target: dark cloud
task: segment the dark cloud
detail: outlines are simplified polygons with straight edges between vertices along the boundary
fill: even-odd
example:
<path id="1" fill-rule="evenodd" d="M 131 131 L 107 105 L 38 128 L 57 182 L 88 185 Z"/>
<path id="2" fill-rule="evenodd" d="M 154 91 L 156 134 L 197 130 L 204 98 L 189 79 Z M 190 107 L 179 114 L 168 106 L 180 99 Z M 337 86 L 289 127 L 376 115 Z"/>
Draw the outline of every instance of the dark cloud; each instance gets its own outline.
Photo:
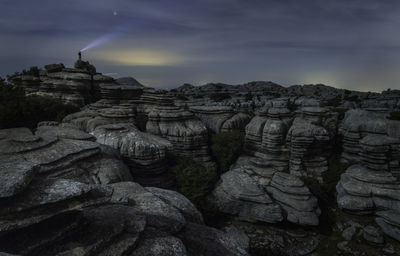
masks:
<path id="1" fill-rule="evenodd" d="M 103 44 L 86 52 L 84 56 L 93 61 L 100 71 L 107 73 L 117 73 L 121 75 L 132 75 L 154 86 L 174 87 L 186 81 L 196 84 L 214 81 L 237 83 L 253 80 L 272 80 L 285 85 L 314 82 L 326 83 L 335 86 L 366 90 L 399 87 L 400 49 L 400 2 L 396 0 L 340 0 L 332 1 L 310 0 L 199 0 L 186 1 L 179 0 L 106 0 L 88 1 L 68 0 L 64 1 L 44 0 L 2 0 L 0 6 L 2 13 L 0 20 L 1 41 L 0 60 L 0 76 L 34 65 L 41 65 L 54 61 L 72 65 L 77 51 L 97 38 L 118 34 Z M 126 65 L 127 61 L 107 60 L 102 55 L 122 51 L 136 53 L 138 60 Z M 151 61 L 143 61 L 148 53 L 155 52 L 148 57 Z M 161 65 L 156 65 L 158 57 Z"/>

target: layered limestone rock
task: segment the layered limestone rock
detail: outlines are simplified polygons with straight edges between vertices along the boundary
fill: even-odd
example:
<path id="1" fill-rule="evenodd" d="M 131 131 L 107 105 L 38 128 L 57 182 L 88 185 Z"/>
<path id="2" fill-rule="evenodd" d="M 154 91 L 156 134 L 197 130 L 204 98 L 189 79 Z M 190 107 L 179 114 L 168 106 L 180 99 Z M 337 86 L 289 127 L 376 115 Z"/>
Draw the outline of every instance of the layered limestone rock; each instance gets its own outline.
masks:
<path id="1" fill-rule="evenodd" d="M 90 105 L 84 110 L 80 112 L 74 113 L 69 115 L 64 118 L 63 122 L 72 124 L 84 131 L 90 133 L 94 131 L 98 127 L 103 125 L 114 124 L 119 124 L 123 123 L 130 124 L 134 125 L 136 121 L 135 117 L 136 115 L 134 109 L 129 105 L 119 104 L 121 105 L 112 105 L 107 101 L 100 101 Z"/>
<path id="2" fill-rule="evenodd" d="M 150 112 L 154 111 L 160 107 L 173 107 L 174 105 L 173 97 L 165 92 L 166 91 L 156 90 L 152 88 L 144 88 L 143 93 L 137 102 L 137 112 L 140 113 L 145 113 L 147 116 Z"/>
<path id="3" fill-rule="evenodd" d="M 246 127 L 245 145 L 245 149 L 248 154 L 261 158 L 258 163 L 264 165 L 265 168 L 287 172 L 297 176 L 313 177 L 321 181 L 321 173 L 327 170 L 327 158 L 329 155 L 329 145 L 336 132 L 336 118 L 330 115 L 327 109 L 319 107 L 304 107 L 294 115 L 287 107 L 287 100 L 274 101 L 259 111 L 258 115 L 252 119 Z"/>
<path id="4" fill-rule="evenodd" d="M 159 107 L 149 114 L 149 119 L 146 125 L 146 131 L 153 134 L 158 135 L 170 141 L 173 146 L 174 153 L 181 156 L 191 157 L 199 161 L 206 163 L 211 163 L 211 158 L 208 152 L 208 132 L 206 126 L 190 112 L 178 107 L 173 106 L 171 107 L 163 106 L 165 107 Z"/>
<path id="5" fill-rule="evenodd" d="M 176 192 L 155 188 L 145 188 L 134 182 L 120 182 L 130 177 L 108 182 L 99 182 L 93 179 L 84 179 L 76 166 L 92 165 L 92 156 L 101 152 L 99 144 L 84 140 L 66 139 L 47 136 L 42 138 L 34 135 L 27 129 L 18 129 L 0 130 L 0 169 L 0 202 L 2 206 L 0 210 L 0 247 L 2 252 L 17 255 L 122 255 L 185 255 L 214 255 L 248 255 L 242 242 L 224 232 L 204 226 L 201 215 L 189 200 Z M 204 250 L 198 252 L 198 246 L 203 245 L 205 236 L 214 242 Z M 120 166 L 109 171 L 109 173 L 121 171 L 122 162 L 110 154 L 110 160 L 119 161 Z M 187 234 L 201 234 L 201 236 L 191 236 Z M 223 238 L 229 236 L 229 242 Z"/>
<path id="6" fill-rule="evenodd" d="M 272 107 L 267 107 L 261 110 L 257 116 L 252 119 L 246 127 L 245 146 L 244 144 L 245 149 L 248 154 L 256 156 L 260 159 L 258 163 L 270 169 L 284 171 L 288 172 L 289 164 L 289 151 L 286 145 L 286 135 L 293 121 L 291 110 L 287 109 L 285 104 L 277 100 Z"/>
<path id="7" fill-rule="evenodd" d="M 198 106 L 194 107 L 191 107 L 190 110 L 192 112 L 206 125 L 206 127 L 216 133 L 220 132 L 225 131 L 237 130 L 244 131 L 245 127 L 251 119 L 250 115 L 243 113 L 235 113 L 232 107 L 226 106 Z"/>
<path id="8" fill-rule="evenodd" d="M 220 181 L 210 197 L 210 200 L 215 203 L 220 211 L 237 217 L 241 220 L 252 222 L 258 222 L 275 223 L 285 221 L 301 225 L 318 225 L 319 221 L 320 210 L 316 199 L 302 181 L 298 177 L 285 173 L 277 171 L 273 172 L 269 172 L 254 165 L 254 158 L 243 156 L 238 159 L 236 164 L 228 172 L 223 174 Z"/>
<path id="9" fill-rule="evenodd" d="M 45 70 L 41 70 L 37 76 L 31 76 L 21 75 L 12 77 L 11 81 L 14 85 L 18 85 L 24 87 L 27 93 L 45 96 L 48 96 L 59 99 L 66 103 L 70 103 L 75 105 L 82 106 L 98 99 L 98 97 L 92 75 L 88 70 L 66 68 L 62 65 L 57 68 L 47 65 Z M 103 76 L 99 74 L 98 76 Z"/>
<path id="10" fill-rule="evenodd" d="M 99 88 L 99 92 L 101 96 L 101 99 L 107 100 L 114 103 L 118 104 L 118 103 L 130 100 L 138 100 L 143 93 L 144 85 L 140 85 L 136 80 L 132 81 L 133 78 L 127 79 L 115 80 L 111 78 L 109 79 L 103 76 L 96 75 L 93 77 L 95 85 Z"/>
<path id="11" fill-rule="evenodd" d="M 331 124 L 326 109 L 318 107 L 303 107 L 295 116 L 287 107 L 288 99 L 280 99 L 268 103 L 250 122 L 246 127 L 245 152 L 231 168 L 229 172 L 222 175 L 221 180 L 214 190 L 211 198 L 222 212 L 236 216 L 241 220 L 250 221 L 260 221 L 270 223 L 286 221 L 302 225 L 318 225 L 320 212 L 317 200 L 300 178 L 304 176 L 318 178 L 322 183 L 321 172 L 328 170 L 326 156 L 322 153 L 324 146 L 330 141 L 332 134 L 328 131 Z"/>
<path id="12" fill-rule="evenodd" d="M 400 139 L 383 135 L 367 135 L 359 141 L 358 163 L 348 168 L 341 178 L 336 188 L 337 192 L 337 200 L 339 207 L 352 213 L 360 215 L 369 214 L 375 214 L 377 223 L 386 234 L 400 241 L 400 222 L 398 220 L 400 216 L 400 180 L 398 175 L 400 163 Z M 369 119 L 364 122 L 368 123 Z"/>
<path id="13" fill-rule="evenodd" d="M 36 174 L 45 175 L 60 178 L 67 178 L 72 173 L 80 178 L 76 181 L 96 183 L 109 183 L 132 179 L 128 169 L 118 160 L 114 160 L 113 152 L 97 143 L 85 140 L 71 139 L 70 133 L 65 137 L 59 134 L 57 138 L 48 135 L 42 137 L 32 134 L 27 128 L 16 128 L 12 129 L 0 130 L 0 154 L 4 180 L 5 178 L 10 180 L 4 184 L 7 186 L 4 191 L 10 191 L 13 189 L 21 190 L 25 188 Z M 18 163 L 16 169 L 24 172 L 18 177 L 22 180 L 16 180 L 13 174 L 14 167 L 12 163 Z M 77 134 L 81 137 L 78 130 Z M 18 166 L 24 166 L 19 169 Z"/>
<path id="14" fill-rule="evenodd" d="M 169 141 L 154 135 L 139 131 L 135 126 L 128 124 L 113 124 L 109 125 L 103 125 L 96 128 L 92 133 L 96 137 L 97 142 L 117 149 L 130 169 L 135 181 L 145 186 L 170 187 L 173 185 L 173 180 L 167 169 L 167 153 L 172 151 L 172 145 Z"/>
<path id="15" fill-rule="evenodd" d="M 37 95 L 48 96 L 59 99 L 66 103 L 71 103 L 79 106 L 83 106 L 101 99 L 108 101 L 113 104 L 117 104 L 133 100 L 139 102 L 145 88 L 133 78 L 123 78 L 118 82 L 111 77 L 96 73 L 95 70 L 89 70 L 83 66 L 79 65 L 75 68 L 66 68 L 61 64 L 46 65 L 44 70 L 40 70 L 35 74 L 19 74 L 11 77 L 11 82 L 15 85 L 23 87 L 28 95 L 35 94 Z"/>
<path id="16" fill-rule="evenodd" d="M 322 173 L 328 170 L 328 166 L 327 159 L 330 153 L 325 149 L 329 149 L 329 143 L 335 134 L 335 127 L 330 127 L 330 124 L 336 125 L 336 121 L 328 116 L 328 109 L 317 107 L 305 107 L 300 110 L 301 114 L 294 119 L 293 123 L 288 132 L 286 140 L 290 151 L 289 169 L 291 174 L 298 176 L 315 177 L 321 180 Z"/>
<path id="17" fill-rule="evenodd" d="M 167 157 L 167 153 L 172 152 L 173 146 L 169 141 L 149 133 L 141 132 L 135 125 L 135 113 L 129 105 L 117 105 L 107 108 L 97 108 L 97 106 L 106 106 L 102 103 L 93 104 L 86 110 L 67 116 L 64 121 L 92 134 L 98 143 L 106 145 L 118 150 L 126 164 L 129 166 L 130 170 L 136 181 L 145 186 L 172 187 L 172 177 L 168 174 Z"/>
<path id="18" fill-rule="evenodd" d="M 360 157 L 361 147 L 360 142 L 365 136 L 372 135 L 384 135 L 395 138 L 400 138 L 400 122 L 398 121 L 387 119 L 387 112 L 382 112 L 377 109 L 362 110 L 360 109 L 355 109 L 347 112 L 346 113 L 342 123 L 341 132 L 343 136 L 343 153 L 342 155 L 345 160 L 351 163 L 356 163 L 361 161 Z"/>

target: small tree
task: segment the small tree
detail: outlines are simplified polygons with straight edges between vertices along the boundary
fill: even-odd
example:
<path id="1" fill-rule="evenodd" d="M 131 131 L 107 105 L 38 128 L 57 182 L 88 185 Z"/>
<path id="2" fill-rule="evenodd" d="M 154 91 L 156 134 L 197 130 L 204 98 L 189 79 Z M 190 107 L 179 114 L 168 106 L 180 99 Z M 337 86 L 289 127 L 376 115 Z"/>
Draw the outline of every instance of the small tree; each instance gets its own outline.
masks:
<path id="1" fill-rule="evenodd" d="M 219 173 L 223 173 L 229 170 L 230 166 L 234 163 L 242 151 L 244 140 L 244 133 L 239 131 L 231 131 L 227 132 L 223 132 L 216 134 L 211 135 L 211 151 L 217 163 L 218 167 Z"/>
<path id="2" fill-rule="evenodd" d="M 253 96 L 251 92 L 248 92 L 245 97 L 245 101 L 249 101 L 253 100 Z"/>
<path id="3" fill-rule="evenodd" d="M 198 207 L 202 205 L 205 201 L 205 197 L 211 190 L 216 180 L 217 176 L 215 170 L 207 168 L 200 163 L 190 158 L 179 158 L 176 165 L 174 166 L 172 170 L 175 176 L 179 192 L 184 195 L 190 200 Z"/>

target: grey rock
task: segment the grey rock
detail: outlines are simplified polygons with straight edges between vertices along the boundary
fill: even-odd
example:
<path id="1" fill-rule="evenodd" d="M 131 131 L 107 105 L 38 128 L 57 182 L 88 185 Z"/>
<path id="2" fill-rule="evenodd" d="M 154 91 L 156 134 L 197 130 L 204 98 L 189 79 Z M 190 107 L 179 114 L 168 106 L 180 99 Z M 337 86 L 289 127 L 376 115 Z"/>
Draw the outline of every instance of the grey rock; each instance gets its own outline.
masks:
<path id="1" fill-rule="evenodd" d="M 146 190 L 150 192 L 168 204 L 173 206 L 182 213 L 186 220 L 186 221 L 200 224 L 204 223 L 203 218 L 201 214 L 191 202 L 185 197 L 177 192 L 170 190 L 163 189 L 152 187 L 146 187 Z"/>
<path id="2" fill-rule="evenodd" d="M 363 230 L 363 237 L 366 241 L 377 244 L 383 244 L 384 242 L 384 238 L 381 230 L 373 226 L 369 225 L 370 226 L 366 226 Z"/>
<path id="3" fill-rule="evenodd" d="M 216 229 L 192 223 L 188 223 L 179 235 L 179 237 L 184 243 L 187 246 L 189 255 L 203 255 L 207 256 L 220 255 L 236 255 L 234 256 L 248 255 L 247 251 L 241 247 L 241 242 L 232 239 L 232 236 L 228 236 L 223 232 Z"/>
<path id="4" fill-rule="evenodd" d="M 170 236 L 168 237 L 160 237 L 151 239 L 147 239 L 140 243 L 131 256 L 186 256 L 187 254 L 186 249 L 184 245 L 181 240 L 175 237 Z"/>

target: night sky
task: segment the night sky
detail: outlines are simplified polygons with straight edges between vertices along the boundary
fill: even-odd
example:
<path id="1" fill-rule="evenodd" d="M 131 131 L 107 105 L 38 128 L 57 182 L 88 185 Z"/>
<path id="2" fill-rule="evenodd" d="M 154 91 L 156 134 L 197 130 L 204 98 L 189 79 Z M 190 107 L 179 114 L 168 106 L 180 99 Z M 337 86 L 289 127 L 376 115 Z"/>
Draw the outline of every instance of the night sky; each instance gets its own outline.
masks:
<path id="1" fill-rule="evenodd" d="M 336 87 L 366 91 L 380 91 L 387 88 L 400 89 L 400 0 L 394 0 L 173 0 L 15 0 L 0 0 L 0 77 L 29 67 L 61 62 L 68 66 L 72 66 L 77 57 L 77 52 L 89 45 L 96 46 L 83 52 L 83 57 L 96 66 L 98 71 L 115 77 L 132 76 L 147 85 L 154 87 L 173 88 L 185 83 L 191 83 L 196 85 L 212 82 L 235 84 L 258 80 L 272 81 L 286 86 L 294 84 L 322 83 Z"/>

